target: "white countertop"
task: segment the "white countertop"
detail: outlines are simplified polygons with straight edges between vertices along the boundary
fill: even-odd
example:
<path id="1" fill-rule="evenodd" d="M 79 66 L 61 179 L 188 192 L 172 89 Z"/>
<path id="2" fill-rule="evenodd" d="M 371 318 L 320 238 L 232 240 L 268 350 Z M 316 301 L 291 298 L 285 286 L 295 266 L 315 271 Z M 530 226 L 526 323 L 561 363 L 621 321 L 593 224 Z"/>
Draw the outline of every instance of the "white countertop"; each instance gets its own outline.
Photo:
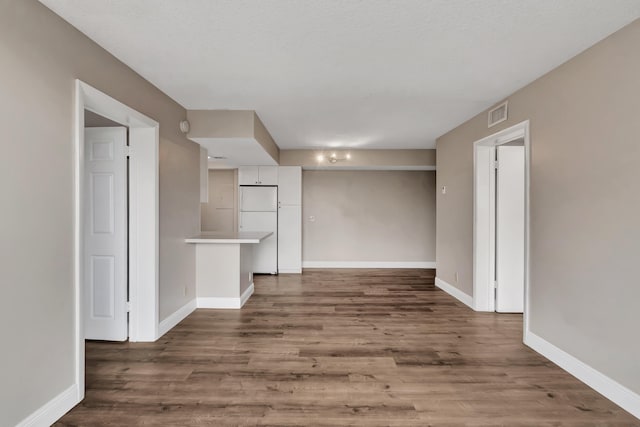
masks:
<path id="1" fill-rule="evenodd" d="M 240 243 L 257 244 L 274 233 L 271 232 L 202 232 L 199 234 L 185 239 L 185 242 L 189 243 L 222 244 L 235 244 Z"/>

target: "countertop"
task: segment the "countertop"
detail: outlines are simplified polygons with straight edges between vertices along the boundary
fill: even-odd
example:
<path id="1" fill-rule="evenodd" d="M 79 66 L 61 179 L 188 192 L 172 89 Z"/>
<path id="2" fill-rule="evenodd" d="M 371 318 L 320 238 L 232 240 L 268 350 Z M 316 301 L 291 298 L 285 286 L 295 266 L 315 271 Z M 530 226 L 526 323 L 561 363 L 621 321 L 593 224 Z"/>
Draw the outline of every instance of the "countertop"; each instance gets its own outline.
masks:
<path id="1" fill-rule="evenodd" d="M 274 233 L 271 232 L 203 232 L 184 240 L 188 243 L 231 244 L 244 243 L 257 244 Z"/>

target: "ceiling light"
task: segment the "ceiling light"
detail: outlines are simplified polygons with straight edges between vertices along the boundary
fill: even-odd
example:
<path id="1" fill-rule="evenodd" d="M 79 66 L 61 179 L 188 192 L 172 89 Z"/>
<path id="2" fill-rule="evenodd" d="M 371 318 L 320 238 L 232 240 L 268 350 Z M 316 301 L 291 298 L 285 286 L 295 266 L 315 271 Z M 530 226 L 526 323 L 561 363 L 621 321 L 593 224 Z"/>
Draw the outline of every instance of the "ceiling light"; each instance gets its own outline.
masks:
<path id="1" fill-rule="evenodd" d="M 338 153 L 334 152 L 327 158 L 327 159 L 329 163 L 334 164 L 338 162 L 343 161 L 350 160 L 351 158 L 350 154 L 348 153 L 343 157 L 338 157 Z M 323 161 L 325 157 L 321 156 L 317 156 L 318 161 Z"/>
<path id="2" fill-rule="evenodd" d="M 322 162 L 324 160 L 324 156 L 321 154 L 320 154 L 316 156 L 316 158 L 318 162 Z"/>

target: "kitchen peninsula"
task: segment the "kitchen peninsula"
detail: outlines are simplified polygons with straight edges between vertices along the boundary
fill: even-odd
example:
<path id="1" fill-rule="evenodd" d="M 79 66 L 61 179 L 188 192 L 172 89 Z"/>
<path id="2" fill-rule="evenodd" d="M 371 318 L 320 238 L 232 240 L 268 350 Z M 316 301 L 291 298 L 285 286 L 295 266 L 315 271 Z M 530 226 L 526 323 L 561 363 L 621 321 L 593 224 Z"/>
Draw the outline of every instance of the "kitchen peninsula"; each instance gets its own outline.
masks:
<path id="1" fill-rule="evenodd" d="M 197 306 L 201 308 L 240 309 L 252 294 L 254 289 L 253 280 L 252 261 L 253 245 L 258 244 L 272 234 L 271 232 L 203 232 L 184 241 L 196 245 L 196 284 Z"/>

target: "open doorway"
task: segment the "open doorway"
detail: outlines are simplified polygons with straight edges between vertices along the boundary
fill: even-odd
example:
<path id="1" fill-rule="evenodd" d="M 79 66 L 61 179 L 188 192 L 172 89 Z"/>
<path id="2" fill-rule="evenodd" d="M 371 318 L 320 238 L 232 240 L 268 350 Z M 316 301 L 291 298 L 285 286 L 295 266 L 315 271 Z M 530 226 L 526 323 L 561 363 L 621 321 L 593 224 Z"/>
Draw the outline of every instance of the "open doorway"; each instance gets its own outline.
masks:
<path id="1" fill-rule="evenodd" d="M 474 309 L 480 311 L 488 311 L 524 313 L 525 326 L 527 321 L 528 284 L 529 222 L 529 125 L 527 121 L 477 141 L 474 145 Z"/>
<path id="2" fill-rule="evenodd" d="M 158 309 L 159 219 L 159 127 L 158 123 L 81 81 L 76 80 L 75 127 L 75 258 L 75 271 L 76 381 L 80 401 L 84 396 L 85 338 L 117 340 L 144 341 L 155 341 L 158 337 Z M 90 316 L 94 324 L 88 325 L 87 320 Z"/>

